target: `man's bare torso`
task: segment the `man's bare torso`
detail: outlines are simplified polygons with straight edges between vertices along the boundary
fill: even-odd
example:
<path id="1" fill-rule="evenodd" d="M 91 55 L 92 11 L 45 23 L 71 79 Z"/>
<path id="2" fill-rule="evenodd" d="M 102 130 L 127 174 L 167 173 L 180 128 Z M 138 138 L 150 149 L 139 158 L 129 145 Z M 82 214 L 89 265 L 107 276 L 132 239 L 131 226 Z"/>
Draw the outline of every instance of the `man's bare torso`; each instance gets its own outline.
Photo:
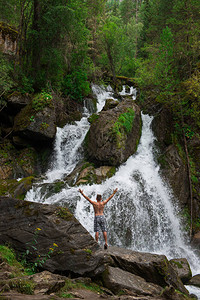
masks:
<path id="1" fill-rule="evenodd" d="M 105 204 L 104 203 L 99 201 L 100 202 L 94 202 L 92 203 L 93 205 L 95 216 L 102 215 L 103 215 L 104 208 Z"/>

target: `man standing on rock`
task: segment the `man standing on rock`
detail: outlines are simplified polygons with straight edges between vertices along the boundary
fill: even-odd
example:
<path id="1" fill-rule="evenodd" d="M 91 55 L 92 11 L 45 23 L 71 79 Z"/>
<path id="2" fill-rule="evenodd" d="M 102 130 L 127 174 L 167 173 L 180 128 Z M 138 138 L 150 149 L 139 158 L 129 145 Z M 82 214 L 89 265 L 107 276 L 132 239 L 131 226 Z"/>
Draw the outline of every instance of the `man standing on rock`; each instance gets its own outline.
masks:
<path id="1" fill-rule="evenodd" d="M 94 224 L 95 238 L 98 243 L 99 234 L 99 230 L 101 229 L 103 233 L 104 239 L 105 240 L 104 249 L 107 249 L 108 245 L 107 244 L 107 230 L 106 221 L 105 217 L 103 213 L 105 204 L 114 196 L 118 189 L 117 187 L 113 192 L 105 201 L 100 201 L 102 200 L 102 196 L 98 194 L 96 198 L 97 202 L 93 201 L 83 193 L 83 190 L 79 189 L 79 191 L 84 197 L 86 199 L 93 205 L 95 216 L 94 220 Z"/>

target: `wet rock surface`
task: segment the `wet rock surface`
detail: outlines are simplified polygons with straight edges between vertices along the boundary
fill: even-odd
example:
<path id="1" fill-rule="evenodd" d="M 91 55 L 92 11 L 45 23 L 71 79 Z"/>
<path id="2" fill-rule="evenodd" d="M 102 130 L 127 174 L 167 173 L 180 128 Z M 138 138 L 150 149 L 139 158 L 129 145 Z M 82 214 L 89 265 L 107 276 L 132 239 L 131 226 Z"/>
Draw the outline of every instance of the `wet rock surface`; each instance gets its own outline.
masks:
<path id="1" fill-rule="evenodd" d="M 164 255 L 159 255 L 148 253 L 142 253 L 121 248 L 113 247 L 108 248 L 108 252 L 111 256 L 114 262 L 114 266 L 116 266 L 120 268 L 143 278 L 148 282 L 154 283 L 163 287 L 168 286 L 172 286 L 177 289 L 187 294 L 187 291 L 176 272 L 173 268 L 170 263 Z"/>
<path id="2" fill-rule="evenodd" d="M 30 105 L 27 105 L 24 109 L 23 108 L 15 118 L 14 127 L 14 134 L 20 136 L 29 140 L 39 142 L 39 141 L 48 142 L 52 142 L 56 134 L 56 117 L 54 108 L 49 107 L 45 107 L 42 111 L 34 112 L 34 117 Z"/>
<path id="3" fill-rule="evenodd" d="M 137 150 L 137 146 L 140 138 L 141 125 L 141 121 L 140 110 L 139 108 L 132 99 L 125 99 L 115 107 L 101 112 L 96 120 L 92 123 L 86 138 L 85 143 L 87 153 L 89 161 L 94 161 L 98 165 L 107 165 L 118 166 Z"/>
<path id="4" fill-rule="evenodd" d="M 66 208 L 18 200 L 6 197 L 0 197 L 0 209 L 1 213 L 0 226 L 0 244 L 7 243 L 13 247 L 19 255 L 24 254 L 27 249 L 34 239 L 37 239 L 37 248 L 29 254 L 28 258 L 30 262 L 34 263 L 40 256 L 43 257 L 47 254 L 48 249 L 53 247 L 51 254 L 42 266 L 44 272 L 26 277 L 23 280 L 30 282 L 34 285 L 34 294 L 32 299 L 50 299 L 45 294 L 53 294 L 62 288 L 66 279 L 65 276 L 76 277 L 90 277 L 93 281 L 97 280 L 103 282 L 104 296 L 116 299 L 113 295 L 121 291 L 130 298 L 116 298 L 120 299 L 185 299 L 178 296 L 176 289 L 189 297 L 189 294 L 172 266 L 164 255 L 158 255 L 147 253 L 142 253 L 115 247 L 109 247 L 108 250 L 101 250 L 99 246 L 86 230 Z M 3 262 L 0 265 L 2 292 L 9 299 L 20 299 L 21 295 L 15 294 L 9 297 L 10 287 L 17 286 L 19 277 L 13 281 L 13 270 Z M 88 297 L 99 298 L 93 294 L 85 294 L 79 291 L 74 291 L 75 298 L 82 294 L 83 299 L 93 299 Z M 66 276 L 55 275 L 50 273 L 58 273 Z M 41 298 L 37 298 L 37 294 L 41 294 Z"/>
<path id="5" fill-rule="evenodd" d="M 23 254 L 27 248 L 27 243 L 31 243 L 34 239 L 37 232 L 37 243 L 38 247 L 30 259 L 34 260 L 39 256 L 37 255 L 45 256 L 51 247 L 56 244 L 56 249 L 50 258 L 46 262 L 43 267 L 45 269 L 52 272 L 57 272 L 67 274 L 72 274 L 83 275 L 90 274 L 90 276 L 94 276 L 104 271 L 105 253 L 99 250 L 99 246 L 90 235 L 75 218 L 68 209 L 59 207 L 17 200 L 5 197 L 0 197 L 0 204 L 1 217 L 0 224 L 0 243 L 3 244 L 8 243 L 19 253 Z M 37 228 L 42 229 L 37 231 L 37 229 Z"/>
<path id="6" fill-rule="evenodd" d="M 129 272 L 123 270 L 119 268 L 109 267 L 103 278 L 104 282 L 104 285 L 116 294 L 123 290 L 127 290 L 131 292 L 133 296 L 134 295 L 144 295 L 149 296 L 158 295 L 161 293 L 162 289 L 161 287 L 151 283 L 146 282 L 144 279 L 136 275 Z"/>
<path id="7" fill-rule="evenodd" d="M 192 277 L 192 273 L 188 262 L 186 258 L 180 258 L 178 259 L 174 259 L 170 260 L 170 262 L 178 274 L 179 277 L 185 285 Z"/>

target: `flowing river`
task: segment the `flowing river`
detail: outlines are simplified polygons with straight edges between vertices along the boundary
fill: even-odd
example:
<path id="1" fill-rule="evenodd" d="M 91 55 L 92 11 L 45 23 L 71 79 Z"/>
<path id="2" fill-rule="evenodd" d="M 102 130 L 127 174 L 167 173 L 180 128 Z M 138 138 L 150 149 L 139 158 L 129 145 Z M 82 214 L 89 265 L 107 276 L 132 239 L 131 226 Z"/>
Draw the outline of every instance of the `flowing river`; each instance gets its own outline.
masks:
<path id="1" fill-rule="evenodd" d="M 82 197 L 78 191 L 79 188 L 83 189 L 85 194 L 95 201 L 97 193 L 102 194 L 102 198 L 106 199 L 117 186 L 118 191 L 114 197 L 110 200 L 105 208 L 105 213 L 108 225 L 108 244 L 127 248 L 138 251 L 165 254 L 169 259 L 174 258 L 186 257 L 190 264 L 193 274 L 200 273 L 200 259 L 190 245 L 182 230 L 181 221 L 179 214 L 179 210 L 171 190 L 160 176 L 159 167 L 155 161 L 154 156 L 157 150 L 154 144 L 155 138 L 151 129 L 152 116 L 142 114 L 143 125 L 141 138 L 137 152 L 118 168 L 114 176 L 108 179 L 101 184 L 85 185 L 77 187 L 71 187 L 65 184 L 60 192 L 52 194 L 52 186 L 56 181 L 61 180 L 73 171 L 78 162 L 83 158 L 83 154 L 82 143 L 89 128 L 89 123 L 87 119 L 90 114 L 86 107 L 84 109 L 83 116 L 81 120 L 72 125 L 67 124 L 64 128 L 58 128 L 53 152 L 50 167 L 46 173 L 45 178 L 42 182 L 38 182 L 26 195 L 26 199 L 30 201 L 61 205 L 69 207 L 76 217 L 87 230 L 94 236 L 93 227 L 93 208 L 89 202 Z M 98 101 L 97 108 L 98 113 L 102 109 L 107 98 L 113 98 L 112 88 L 108 87 L 107 89 L 93 85 L 93 92 L 97 97 Z M 124 86 L 121 95 L 123 96 L 127 94 L 131 95 L 134 101 L 136 97 L 136 89 L 131 88 L 127 93 Z M 194 291 L 200 297 L 199 289 Z M 102 236 L 99 241 L 102 242 Z"/>

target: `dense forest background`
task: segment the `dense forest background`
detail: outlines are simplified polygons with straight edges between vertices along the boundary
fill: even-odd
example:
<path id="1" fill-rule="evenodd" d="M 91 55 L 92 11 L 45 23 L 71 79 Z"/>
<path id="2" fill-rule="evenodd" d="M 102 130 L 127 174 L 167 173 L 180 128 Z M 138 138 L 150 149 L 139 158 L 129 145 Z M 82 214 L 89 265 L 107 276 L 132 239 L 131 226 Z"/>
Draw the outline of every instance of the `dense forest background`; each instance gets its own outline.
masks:
<path id="1" fill-rule="evenodd" d="M 100 0 L 94 1 L 88 0 L 82 1 L 78 0 L 68 1 L 58 0 L 54 1 L 48 0 L 10 0 L 1 2 L 0 16 L 2 32 L 7 22 L 17 33 L 17 54 L 13 60 L 1 54 L 0 59 L 0 96 L 4 95 L 7 91 L 18 90 L 23 93 L 32 93 L 44 90 L 48 91 L 53 90 L 57 93 L 69 96 L 73 99 L 79 101 L 90 92 L 90 81 L 103 81 L 108 75 L 113 77 L 114 83 L 117 75 L 133 77 L 138 86 L 144 91 L 150 87 L 154 92 L 155 99 L 172 108 L 180 119 L 180 111 L 184 120 L 184 130 L 189 137 L 199 130 L 200 124 L 199 97 L 200 87 L 199 83 L 200 55 L 200 4 L 198 0 L 177 0 L 173 1 L 159 0 L 114 0 L 110 1 Z M 1 106 L 4 101 L 1 96 Z"/>
<path id="2" fill-rule="evenodd" d="M 199 141 L 200 122 L 200 0 L 98 0 L 94 1 L 90 0 L 9 0 L 1 1 L 0 14 L 0 30 L 4 35 L 9 29 L 16 41 L 16 55 L 8 55 L 0 51 L 0 111 L 6 104 L 7 94 L 16 91 L 25 94 L 45 93 L 57 95 L 81 103 L 85 97 L 91 93 L 90 82 L 107 83 L 109 78 L 117 89 L 117 77 L 122 76 L 132 78 L 137 86 L 141 103 L 145 103 L 148 99 L 152 99 L 154 103 L 159 103 L 170 111 L 173 115 L 174 129 L 171 139 L 174 142 L 180 141 L 189 169 L 190 185 L 197 194 L 196 186 L 199 181 L 200 175 L 199 171 L 200 162 L 189 153 L 187 147 L 187 142 L 195 137 Z"/>

